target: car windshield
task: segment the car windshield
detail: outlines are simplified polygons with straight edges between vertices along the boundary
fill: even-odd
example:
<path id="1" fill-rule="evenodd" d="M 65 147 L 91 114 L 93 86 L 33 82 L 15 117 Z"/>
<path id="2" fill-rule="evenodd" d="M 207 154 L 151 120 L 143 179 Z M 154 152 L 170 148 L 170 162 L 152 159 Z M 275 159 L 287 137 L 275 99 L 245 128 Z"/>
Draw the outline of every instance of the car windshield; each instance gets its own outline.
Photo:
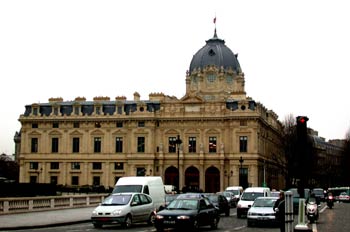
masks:
<path id="1" fill-rule="evenodd" d="M 232 193 L 230 192 L 222 192 L 222 196 L 223 195 L 226 197 L 231 197 L 232 195 Z"/>
<path id="2" fill-rule="evenodd" d="M 124 205 L 128 204 L 130 200 L 132 195 L 131 194 L 129 195 L 112 195 L 106 198 L 102 203 L 102 205 L 106 206 L 107 205 Z"/>
<path id="3" fill-rule="evenodd" d="M 263 193 L 261 192 L 244 192 L 241 199 L 244 200 L 249 201 L 253 201 L 258 197 L 264 196 L 263 195 Z"/>
<path id="4" fill-rule="evenodd" d="M 142 185 L 117 185 L 114 189 L 112 193 L 119 193 L 132 192 L 136 192 L 141 193 L 142 189 Z"/>
<path id="5" fill-rule="evenodd" d="M 167 209 L 171 210 L 176 209 L 183 209 L 187 210 L 196 209 L 198 208 L 198 200 L 196 199 L 175 199 L 168 205 Z"/>
<path id="6" fill-rule="evenodd" d="M 253 207 L 273 207 L 275 203 L 276 199 L 256 199 L 253 204 Z"/>
<path id="7" fill-rule="evenodd" d="M 231 190 L 232 194 L 235 195 L 239 195 L 240 193 L 240 191 L 238 190 Z"/>

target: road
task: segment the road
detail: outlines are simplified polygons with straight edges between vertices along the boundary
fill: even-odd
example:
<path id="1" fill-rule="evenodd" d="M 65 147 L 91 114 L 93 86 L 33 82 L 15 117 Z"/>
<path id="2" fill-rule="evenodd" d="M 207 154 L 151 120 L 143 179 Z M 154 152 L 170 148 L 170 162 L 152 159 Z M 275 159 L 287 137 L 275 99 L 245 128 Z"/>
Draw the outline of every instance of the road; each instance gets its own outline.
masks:
<path id="1" fill-rule="evenodd" d="M 319 221 L 315 224 L 310 225 L 314 232 L 328 231 L 347 232 L 350 227 L 350 204 L 344 203 L 336 203 L 334 209 L 328 209 L 323 202 L 321 208 Z M 95 232 L 110 231 L 126 231 L 137 232 L 154 232 L 155 228 L 146 224 L 136 224 L 131 228 L 127 230 L 123 229 L 119 226 L 115 225 L 111 226 L 105 226 L 99 229 L 94 228 L 91 223 L 83 223 L 74 225 L 55 227 L 51 227 L 38 229 L 14 230 L 18 232 L 23 231 L 30 232 L 34 231 L 38 232 L 63 232 L 61 231 L 70 232 L 91 231 Z M 236 232 L 236 231 L 243 232 L 279 232 L 279 228 L 266 226 L 264 227 L 247 227 L 246 218 L 238 219 L 236 216 L 236 210 L 234 207 L 231 211 L 231 215 L 227 217 L 223 216 L 221 217 L 218 229 L 214 231 Z M 213 231 L 209 228 L 203 227 L 200 231 Z M 295 224 L 297 221 L 295 217 Z"/>

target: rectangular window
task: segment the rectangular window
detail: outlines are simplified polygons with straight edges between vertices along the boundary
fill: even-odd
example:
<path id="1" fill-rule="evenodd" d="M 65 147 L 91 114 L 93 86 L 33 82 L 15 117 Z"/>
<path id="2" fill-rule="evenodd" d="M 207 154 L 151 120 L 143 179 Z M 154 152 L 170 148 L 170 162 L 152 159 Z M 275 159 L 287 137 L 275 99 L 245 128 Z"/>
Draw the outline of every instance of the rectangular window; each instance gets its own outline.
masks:
<path id="1" fill-rule="evenodd" d="M 114 165 L 114 169 L 117 170 L 123 170 L 124 168 L 124 166 L 122 162 L 115 162 Z"/>
<path id="2" fill-rule="evenodd" d="M 50 183 L 56 185 L 58 182 L 58 177 L 56 176 L 51 176 L 50 179 Z"/>
<path id="3" fill-rule="evenodd" d="M 80 145 L 80 138 L 76 137 L 74 137 L 72 143 L 73 141 L 72 148 L 72 152 L 75 153 L 79 153 Z"/>
<path id="4" fill-rule="evenodd" d="M 38 124 L 37 123 L 33 123 L 32 126 L 32 128 L 38 128 Z"/>
<path id="5" fill-rule="evenodd" d="M 32 138 L 31 141 L 31 152 L 33 153 L 37 153 L 38 151 L 38 138 Z"/>
<path id="6" fill-rule="evenodd" d="M 74 122 L 73 125 L 74 128 L 79 128 L 80 126 L 79 122 Z"/>
<path id="7" fill-rule="evenodd" d="M 121 137 L 116 137 L 115 146 L 115 152 L 118 153 L 122 153 L 123 151 L 123 138 Z"/>
<path id="8" fill-rule="evenodd" d="M 94 140 L 94 153 L 100 153 L 101 151 L 101 137 L 95 137 Z"/>
<path id="9" fill-rule="evenodd" d="M 79 176 L 72 176 L 71 183 L 73 185 L 79 185 Z"/>
<path id="10" fill-rule="evenodd" d="M 209 137 L 209 153 L 216 153 L 217 149 L 216 150 L 217 146 L 217 138 L 215 137 Z"/>
<path id="11" fill-rule="evenodd" d="M 52 125 L 53 128 L 59 128 L 59 123 L 58 122 L 54 122 Z"/>
<path id="12" fill-rule="evenodd" d="M 59 168 L 59 162 L 51 162 L 50 165 L 50 169 L 53 170 L 58 170 Z"/>
<path id="13" fill-rule="evenodd" d="M 38 115 L 38 108 L 33 108 L 33 115 L 36 115 L 34 116 Z"/>
<path id="14" fill-rule="evenodd" d="M 38 162 L 30 162 L 30 169 L 35 170 L 39 169 L 38 168 Z"/>
<path id="15" fill-rule="evenodd" d="M 72 162 L 71 165 L 71 169 L 74 170 L 80 170 L 80 163 L 78 162 Z"/>
<path id="16" fill-rule="evenodd" d="M 123 126 L 123 122 L 117 122 L 116 125 L 117 128 L 122 128 Z"/>
<path id="17" fill-rule="evenodd" d="M 93 162 L 92 166 L 93 170 L 101 170 L 102 168 L 102 163 L 100 162 Z"/>
<path id="18" fill-rule="evenodd" d="M 141 153 L 145 152 L 145 137 L 137 137 L 137 152 L 141 152 Z"/>
<path id="19" fill-rule="evenodd" d="M 195 153 L 196 151 L 196 137 L 189 137 L 189 153 Z"/>
<path id="20" fill-rule="evenodd" d="M 168 150 L 169 153 L 175 153 L 176 151 L 176 137 L 169 137 L 168 140 L 169 145 Z"/>
<path id="21" fill-rule="evenodd" d="M 100 184 L 100 176 L 93 176 L 93 185 L 95 186 L 99 186 Z"/>
<path id="22" fill-rule="evenodd" d="M 58 153 L 59 149 L 59 138 L 52 138 L 52 151 L 50 152 L 54 153 Z"/>
<path id="23" fill-rule="evenodd" d="M 247 152 L 247 144 L 248 146 L 247 141 L 248 143 L 247 139 L 247 136 L 242 136 L 238 137 L 240 138 L 240 152 Z"/>
<path id="24" fill-rule="evenodd" d="M 140 121 L 139 123 L 138 121 L 138 127 L 145 127 L 145 122 L 144 121 Z"/>

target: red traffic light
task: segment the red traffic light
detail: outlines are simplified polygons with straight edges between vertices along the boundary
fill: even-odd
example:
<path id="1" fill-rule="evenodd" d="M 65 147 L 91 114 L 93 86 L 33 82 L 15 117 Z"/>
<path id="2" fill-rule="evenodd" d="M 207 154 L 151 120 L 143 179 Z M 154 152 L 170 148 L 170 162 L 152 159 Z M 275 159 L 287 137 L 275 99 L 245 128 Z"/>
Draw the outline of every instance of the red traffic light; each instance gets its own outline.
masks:
<path id="1" fill-rule="evenodd" d="M 300 124 L 306 124 L 306 123 L 308 120 L 309 119 L 305 116 L 298 116 L 297 118 L 297 122 Z"/>

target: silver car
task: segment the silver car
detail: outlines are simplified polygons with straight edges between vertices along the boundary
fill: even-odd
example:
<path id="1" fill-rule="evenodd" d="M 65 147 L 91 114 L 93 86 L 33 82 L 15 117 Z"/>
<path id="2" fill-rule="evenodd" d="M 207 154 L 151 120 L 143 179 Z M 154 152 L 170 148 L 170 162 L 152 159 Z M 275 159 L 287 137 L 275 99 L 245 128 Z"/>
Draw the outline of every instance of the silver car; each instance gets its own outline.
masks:
<path id="1" fill-rule="evenodd" d="M 117 193 L 109 196 L 97 207 L 93 210 L 91 218 L 93 224 L 95 228 L 101 228 L 105 224 L 119 224 L 127 228 L 131 227 L 132 223 L 137 222 L 148 222 L 151 226 L 154 221 L 155 213 L 155 209 L 152 200 L 150 196 L 142 193 Z"/>
<path id="2" fill-rule="evenodd" d="M 247 215 L 247 226 L 250 227 L 254 225 L 261 224 L 269 224 L 276 225 L 276 221 L 274 209 L 274 205 L 278 198 L 279 197 L 259 197 L 255 199 L 253 204 L 252 205 L 249 209 Z"/>

